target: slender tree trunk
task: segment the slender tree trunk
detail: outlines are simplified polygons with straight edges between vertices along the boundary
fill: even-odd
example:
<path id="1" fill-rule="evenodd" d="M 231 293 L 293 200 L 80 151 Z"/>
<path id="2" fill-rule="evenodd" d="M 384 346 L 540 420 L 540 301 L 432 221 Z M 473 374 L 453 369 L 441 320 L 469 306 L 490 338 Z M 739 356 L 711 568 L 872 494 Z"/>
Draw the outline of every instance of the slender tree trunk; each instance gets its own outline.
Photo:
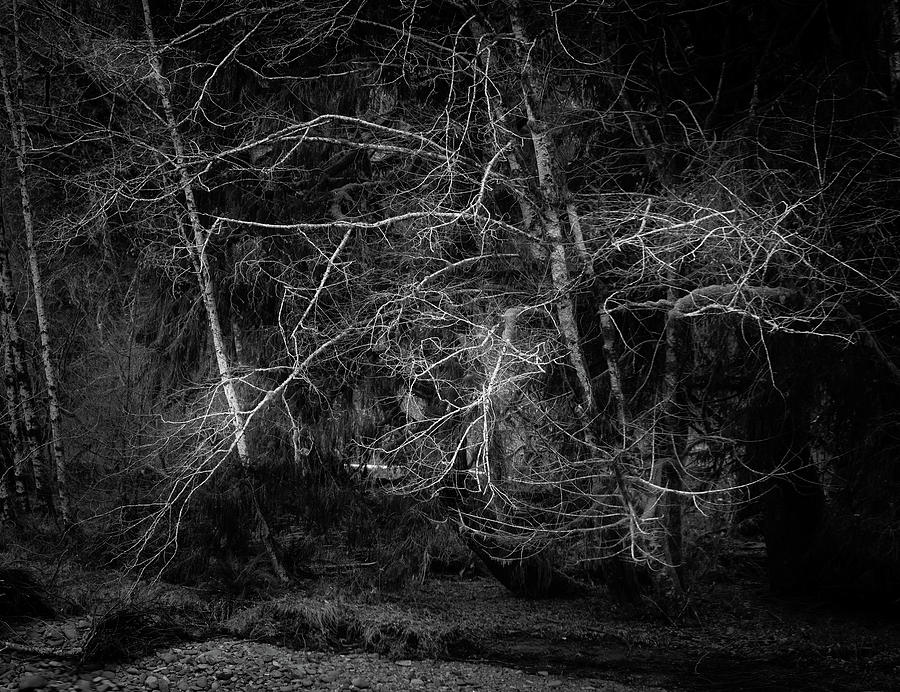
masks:
<path id="1" fill-rule="evenodd" d="M 8 356 L 13 390 L 9 400 L 15 402 L 15 415 L 19 435 L 17 439 L 23 458 L 26 473 L 34 484 L 34 499 L 37 505 L 52 514 L 55 510 L 52 490 L 47 480 L 51 477 L 41 443 L 39 427 L 33 405 L 34 397 L 30 376 L 26 364 L 25 348 L 15 318 L 17 308 L 10 265 L 8 247 L 5 233 L 0 227 L 0 298 L 3 304 L 3 312 L 7 320 L 6 327 L 9 349 Z"/>
<path id="2" fill-rule="evenodd" d="M 556 296 L 555 309 L 560 332 L 577 382 L 578 411 L 585 445 L 591 454 L 600 451 L 599 439 L 595 430 L 599 409 L 584 354 L 580 332 L 577 322 L 569 266 L 565 251 L 566 242 L 559 211 L 563 206 L 558 180 L 554 167 L 555 161 L 553 145 L 542 117 L 539 81 L 530 58 L 529 48 L 532 43 L 526 31 L 519 0 L 509 2 L 512 30 L 516 39 L 528 125 L 534 150 L 540 201 L 540 223 L 549 248 L 550 273 Z M 629 492 L 618 459 L 611 457 L 609 464 L 622 515 L 629 528 L 624 534 L 618 528 L 609 530 L 604 541 L 607 545 L 608 552 L 605 569 L 610 587 L 618 595 L 630 600 L 636 598 L 636 583 L 632 568 L 616 555 L 624 548 L 623 541 L 634 542 L 635 516 Z M 574 206 L 566 212 L 575 213 Z M 597 488 L 595 495 L 600 495 L 601 489 Z"/>
<path id="3" fill-rule="evenodd" d="M 243 411 L 231 371 L 222 326 L 216 301 L 216 291 L 207 252 L 210 234 L 202 225 L 185 153 L 184 143 L 175 118 L 169 95 L 169 88 L 162 71 L 162 63 L 157 50 L 148 0 L 142 0 L 145 30 L 149 43 L 151 69 L 154 82 L 164 110 L 164 115 L 175 156 L 175 161 L 193 236 L 193 242 L 188 241 L 188 248 L 195 266 L 197 278 L 206 313 L 221 384 L 229 407 L 238 457 L 247 477 L 247 488 L 251 495 L 260 538 L 276 576 L 283 582 L 289 581 L 287 574 L 279 558 L 276 544 L 249 481 L 251 466 L 250 452 L 245 433 Z"/>
<path id="4" fill-rule="evenodd" d="M 890 92 L 894 130 L 895 135 L 900 136 L 900 7 L 897 0 L 886 0 L 884 4 L 885 18 L 885 33 L 888 44 L 887 50 L 890 84 Z"/>
<path id="5" fill-rule="evenodd" d="M 16 513 L 19 509 L 11 498 L 11 495 L 15 497 L 16 491 L 13 478 L 15 471 L 12 456 L 11 443 L 7 446 L 0 435 L 0 522 L 5 522 L 14 519 Z"/>
<path id="6" fill-rule="evenodd" d="M 4 475 L 11 473 L 13 478 L 12 486 L 16 510 L 20 513 L 27 513 L 30 509 L 26 483 L 27 475 L 22 443 L 23 439 L 22 426 L 19 416 L 19 405 L 11 354 L 10 332 L 8 327 L 10 319 L 8 314 L 4 311 L 0 315 L 2 338 L 4 373 L 4 380 L 7 402 L 7 420 L 8 442 L 5 446 L 7 454 L 11 463 L 11 468 L 3 470 Z M 3 488 L 7 489 L 8 485 L 4 483 Z"/>
<path id="7" fill-rule="evenodd" d="M 567 350 L 568 358 L 578 382 L 577 393 L 582 412 L 581 417 L 586 424 L 584 430 L 586 442 L 596 449 L 596 442 L 592 421 L 597 409 L 581 343 L 580 335 L 576 319 L 562 225 L 559 217 L 560 195 L 553 171 L 553 147 L 545 131 L 546 125 L 541 118 L 536 76 L 524 46 L 531 42 L 527 39 L 518 1 L 511 4 L 511 16 L 513 31 L 518 43 L 525 96 L 525 105 L 533 148 L 541 202 L 541 226 L 550 247 L 550 269 L 552 281 L 557 296 L 555 306 L 560 332 Z"/>
<path id="8" fill-rule="evenodd" d="M 504 156 L 513 179 L 524 181 L 527 176 L 512 144 L 513 127 L 509 121 L 509 109 L 505 107 L 503 100 L 498 92 L 491 87 L 494 67 L 493 54 L 489 46 L 478 49 L 478 59 L 483 73 L 482 78 L 485 84 L 486 109 L 497 119 L 492 124 L 501 135 L 495 138 L 495 144 L 505 152 Z M 537 211 L 528 197 L 520 192 L 514 191 L 525 230 L 531 232 Z M 473 37 L 480 42 L 486 41 L 486 31 L 478 20 L 473 20 L 469 24 Z M 529 245 L 530 255 L 537 260 L 546 260 L 544 249 L 535 241 Z"/>
<path id="9" fill-rule="evenodd" d="M 667 570 L 671 577 L 672 586 L 679 591 L 684 587 L 682 520 L 682 502 L 680 493 L 683 489 L 681 456 L 687 447 L 688 428 L 681 381 L 683 351 L 681 333 L 684 325 L 674 309 L 668 316 L 665 331 L 666 347 L 661 401 L 663 420 L 658 427 L 662 435 L 662 444 L 657 446 L 660 452 L 656 460 L 660 467 L 660 485 L 666 488 L 659 503 L 659 516 L 664 528 L 664 552 Z M 667 298 L 674 304 L 675 300 L 674 290 L 670 287 Z"/>
<path id="10" fill-rule="evenodd" d="M 56 370 L 52 358 L 52 347 L 48 320 L 44 303 L 43 283 L 36 249 L 34 220 L 27 179 L 27 137 L 22 99 L 22 67 L 18 41 L 17 5 L 13 1 L 12 10 L 13 40 L 15 59 L 16 90 L 14 99 L 13 88 L 3 53 L 0 49 L 0 76 L 17 168 L 27 253 L 41 348 L 41 357 L 47 389 L 48 413 L 50 428 L 50 449 L 56 473 L 57 496 L 60 519 L 66 527 L 72 523 L 65 451 L 59 402 Z"/>

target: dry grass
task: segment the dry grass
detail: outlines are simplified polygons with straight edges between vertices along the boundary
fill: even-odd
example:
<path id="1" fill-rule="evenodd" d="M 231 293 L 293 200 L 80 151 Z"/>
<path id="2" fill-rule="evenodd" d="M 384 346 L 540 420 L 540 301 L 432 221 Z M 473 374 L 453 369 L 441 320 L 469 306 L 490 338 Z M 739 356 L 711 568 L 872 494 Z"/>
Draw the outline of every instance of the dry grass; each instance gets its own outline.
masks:
<path id="1" fill-rule="evenodd" d="M 91 627 L 83 640 L 81 662 L 102 662 L 130 660 L 178 641 L 204 638 L 216 629 L 209 606 L 198 599 L 188 599 L 168 593 L 160 586 L 151 586 L 134 590 L 92 618 Z"/>
<path id="2" fill-rule="evenodd" d="M 373 606 L 341 601 L 291 596 L 256 605 L 239 612 L 227 620 L 224 625 L 225 630 L 233 636 L 300 648 L 339 649 L 360 649 L 384 654 L 393 657 L 440 657 L 464 643 L 464 637 L 457 628 L 446 626 L 436 619 L 414 617 L 409 613 L 388 604 Z"/>

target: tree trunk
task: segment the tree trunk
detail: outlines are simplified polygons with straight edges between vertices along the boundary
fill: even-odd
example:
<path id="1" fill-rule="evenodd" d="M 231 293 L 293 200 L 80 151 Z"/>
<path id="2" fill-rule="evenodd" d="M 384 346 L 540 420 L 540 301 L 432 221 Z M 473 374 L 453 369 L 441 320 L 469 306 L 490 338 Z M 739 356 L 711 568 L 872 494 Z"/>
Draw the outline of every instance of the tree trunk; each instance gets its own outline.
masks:
<path id="1" fill-rule="evenodd" d="M 48 414 L 50 429 L 50 449 L 56 473 L 57 496 L 60 519 L 66 527 L 72 524 L 73 518 L 71 514 L 65 450 L 58 394 L 56 370 L 52 358 L 52 349 L 49 325 L 44 303 L 43 285 L 35 241 L 35 229 L 27 179 L 27 137 L 24 111 L 21 97 L 22 67 L 18 44 L 18 30 L 17 7 L 14 1 L 12 8 L 12 19 L 15 54 L 16 95 L 15 102 L 4 55 L 0 50 L 0 78 L 16 162 L 28 261 L 41 348 L 41 357 L 47 390 Z"/>
<path id="2" fill-rule="evenodd" d="M 52 477 L 41 442 L 41 435 L 33 405 L 34 397 L 31 378 L 26 365 L 25 347 L 19 331 L 15 316 L 18 311 L 10 260 L 8 239 L 2 207 L 0 207 L 0 300 L 6 321 L 4 333 L 8 340 L 8 351 L 4 354 L 7 377 L 12 379 L 7 381 L 8 400 L 12 406 L 10 413 L 11 421 L 15 421 L 16 435 L 13 444 L 24 465 L 24 475 L 32 481 L 33 488 L 26 487 L 26 492 L 33 489 L 33 495 L 29 498 L 32 504 L 51 514 L 56 513 L 50 481 Z"/>
<path id="3" fill-rule="evenodd" d="M 599 410 L 585 359 L 580 332 L 577 322 L 568 262 L 565 251 L 566 242 L 559 211 L 562 207 L 562 198 L 556 173 L 553 144 L 547 132 L 547 125 L 543 120 L 538 78 L 531 60 L 528 48 L 532 43 L 526 31 L 520 3 L 514 0 L 509 3 L 512 29 L 517 45 L 528 125 L 533 146 L 540 205 L 540 223 L 549 248 L 550 273 L 556 295 L 555 310 L 560 331 L 570 364 L 577 382 L 578 415 L 581 423 L 583 440 L 588 454 L 598 454 L 600 450 L 599 439 L 595 430 Z M 606 530 L 610 535 L 602 541 L 611 547 L 606 556 L 610 569 L 617 576 L 607 580 L 612 589 L 618 590 L 618 595 L 630 600 L 635 597 L 633 587 L 637 581 L 631 578 L 633 570 L 620 559 L 621 543 L 634 540 L 630 534 L 635 525 L 635 517 L 625 480 L 617 459 L 611 456 L 609 463 L 613 485 L 616 489 L 621 506 L 620 510 L 629 528 L 628 533 L 622 533 L 618 528 Z M 571 215 L 576 210 L 570 205 L 566 211 Z M 580 223 L 574 232 L 580 234 Z"/>
<path id="4" fill-rule="evenodd" d="M 23 442 L 22 426 L 19 416 L 19 404 L 12 361 L 8 314 L 4 312 L 0 315 L 4 371 L 4 380 L 7 402 L 7 426 L 8 436 L 3 448 L 4 459 L 8 457 L 9 467 L 3 470 L 4 477 L 9 473 L 13 479 L 12 488 L 16 510 L 20 513 L 27 513 L 30 508 L 29 496 L 26 487 L 27 478 L 26 463 L 23 453 Z"/>
<path id="5" fill-rule="evenodd" d="M 12 441 L 7 441 L 0 431 L 0 522 L 5 522 L 13 520 L 17 512 L 21 511 L 17 501 L 11 499 L 18 493 L 14 476 L 15 472 L 12 445 Z"/>
<path id="6" fill-rule="evenodd" d="M 178 128 L 169 96 L 169 88 L 162 72 L 162 64 L 157 51 L 149 4 L 149 0 L 142 0 L 145 28 L 149 44 L 149 60 L 155 85 L 163 107 L 165 120 L 175 155 L 175 163 L 193 236 L 193 243 L 188 239 L 187 246 L 193 262 L 206 313 L 221 384 L 228 404 L 234 431 L 234 442 L 240 463 L 247 477 L 247 483 L 253 498 L 253 506 L 259 537 L 276 576 L 283 582 L 290 581 L 278 555 L 279 551 L 249 481 L 251 466 L 251 457 L 246 438 L 243 411 L 231 372 L 224 335 L 216 301 L 215 285 L 208 259 L 207 246 L 211 235 L 202 225 L 186 158 L 183 140 Z"/>
<path id="7" fill-rule="evenodd" d="M 664 554 L 666 562 L 666 572 L 670 575 L 672 586 L 679 591 L 684 587 L 682 519 L 682 502 L 680 493 L 683 489 L 681 456 L 687 447 L 688 429 L 687 416 L 681 382 L 681 363 L 683 355 L 682 321 L 674 310 L 666 317 L 665 340 L 666 344 L 662 393 L 661 398 L 663 418 L 659 426 L 663 442 L 657 447 L 662 451 L 656 462 L 660 464 L 660 485 L 666 488 L 659 502 L 659 515 L 664 531 Z M 668 298 L 673 304 L 675 300 L 674 290 L 670 286 Z"/>
<path id="8" fill-rule="evenodd" d="M 895 136 L 900 136 L 900 7 L 897 0 L 886 0 L 884 5 L 885 19 L 885 35 L 888 43 L 887 50 L 890 85 L 890 94 L 894 131 Z"/>

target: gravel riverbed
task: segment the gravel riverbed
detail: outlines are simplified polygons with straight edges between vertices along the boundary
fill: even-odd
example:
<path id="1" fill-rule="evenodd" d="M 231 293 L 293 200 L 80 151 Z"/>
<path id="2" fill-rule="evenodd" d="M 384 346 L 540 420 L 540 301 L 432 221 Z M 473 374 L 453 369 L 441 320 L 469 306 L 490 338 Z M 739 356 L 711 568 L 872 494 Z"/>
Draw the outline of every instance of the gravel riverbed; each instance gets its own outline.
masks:
<path id="1" fill-rule="evenodd" d="M 98 669 L 80 669 L 66 661 L 40 660 L 0 652 L 0 692 L 17 692 L 21 690 L 50 690 L 92 692 L 107 692 L 140 690 L 164 692 L 291 692 L 295 690 L 371 690 L 375 692 L 390 692 L 396 690 L 418 690 L 440 692 L 538 690 L 556 690 L 564 692 L 663 692 L 658 688 L 625 685 L 611 680 L 569 677 L 548 671 L 530 672 L 483 663 L 425 660 L 392 660 L 376 654 L 339 654 L 310 651 L 298 651 L 267 644 L 231 639 L 220 639 L 197 644 L 176 646 L 129 663 Z"/>

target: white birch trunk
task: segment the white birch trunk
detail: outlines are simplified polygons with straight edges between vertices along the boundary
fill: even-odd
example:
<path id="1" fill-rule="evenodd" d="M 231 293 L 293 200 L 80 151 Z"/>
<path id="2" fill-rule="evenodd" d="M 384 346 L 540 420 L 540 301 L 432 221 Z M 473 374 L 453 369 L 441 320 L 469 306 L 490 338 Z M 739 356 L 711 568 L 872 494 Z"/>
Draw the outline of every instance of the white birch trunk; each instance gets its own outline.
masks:
<path id="1" fill-rule="evenodd" d="M 46 480 L 51 476 L 46 466 L 46 459 L 41 448 L 37 419 L 33 407 L 33 394 L 30 377 L 25 364 L 24 346 L 14 316 L 17 310 L 9 259 L 8 247 L 4 231 L 0 227 L 0 299 L 2 299 L 2 310 L 7 320 L 5 333 L 8 337 L 9 353 L 9 366 L 13 379 L 13 392 L 8 395 L 9 401 L 14 402 L 15 410 L 9 414 L 15 418 L 18 435 L 16 442 L 23 458 L 25 473 L 33 479 L 36 504 L 51 513 L 54 511 L 52 492 L 46 484 Z"/>
<path id="2" fill-rule="evenodd" d="M 12 362 L 10 336 L 8 327 L 10 320 L 9 316 L 4 310 L 0 315 L 0 328 L 2 332 L 4 372 L 4 380 L 7 402 L 7 428 L 9 436 L 9 449 L 12 459 L 12 469 L 5 469 L 4 474 L 11 470 L 13 475 L 13 486 L 16 511 L 23 513 L 29 510 L 29 499 L 27 495 L 25 481 L 27 474 L 22 442 L 23 436 L 18 414 L 19 404 L 15 383 L 15 375 Z M 0 490 L 6 493 L 8 487 L 4 479 L 0 484 Z M 13 509 L 10 503 L 9 510 Z M 7 495 L 6 502 L 10 500 Z"/>
<path id="3" fill-rule="evenodd" d="M 208 320 L 208 324 L 221 385 L 225 395 L 232 421 L 236 449 L 241 466 L 248 472 L 251 465 L 250 453 L 245 434 L 243 410 L 232 375 L 220 318 L 215 298 L 215 287 L 206 249 L 210 234 L 202 225 L 185 154 L 184 142 L 178 128 L 169 96 L 169 91 L 157 50 L 148 0 L 142 0 L 146 35 L 149 43 L 149 58 L 153 79 L 163 107 L 165 120 L 175 155 L 175 162 L 193 235 L 193 243 L 188 242 L 188 248 L 194 262 L 199 286 Z M 276 575 L 283 583 L 290 580 L 277 555 L 277 551 L 269 528 L 259 506 L 252 488 L 247 487 L 253 498 L 259 536 Z"/>
<path id="4" fill-rule="evenodd" d="M 554 171 L 554 153 L 552 141 L 546 132 L 546 126 L 541 117 L 541 103 L 537 77 L 530 59 L 529 49 L 531 42 L 527 34 L 518 0 L 509 2 L 512 29 L 517 42 L 525 104 L 537 171 L 540 199 L 540 219 L 545 238 L 550 247 L 550 272 L 556 295 L 556 314 L 560 332 L 567 351 L 568 359 L 577 379 L 578 414 L 582 428 L 585 446 L 595 454 L 600 448 L 596 429 L 599 410 L 584 355 L 580 332 L 576 319 L 568 261 L 566 255 L 563 229 L 558 210 L 563 206 L 557 178 Z M 627 524 L 626 532 L 615 526 L 600 536 L 605 554 L 604 570 L 609 587 L 616 595 L 635 601 L 639 591 L 633 567 L 619 555 L 624 549 L 634 552 L 640 533 L 629 490 L 617 458 L 613 455 L 609 460 L 612 484 L 616 491 L 618 508 Z M 610 501 L 601 474 L 597 474 L 592 494 L 597 505 L 607 505 Z M 610 507 L 600 507 L 600 513 L 609 514 Z"/>
<path id="5" fill-rule="evenodd" d="M 541 117 L 538 81 L 526 49 L 530 41 L 526 33 L 519 3 L 515 0 L 511 5 L 511 22 L 520 58 L 525 104 L 532 141 L 542 207 L 540 211 L 544 234 L 550 246 L 550 272 L 556 295 L 556 311 L 560 332 L 566 347 L 568 358 L 578 382 L 579 415 L 583 426 L 585 443 L 595 452 L 599 447 L 594 427 L 598 409 L 594 390 L 586 364 L 571 291 L 571 282 L 565 250 L 565 240 L 558 210 L 562 203 L 553 167 L 553 146 Z M 630 512 L 630 503 L 621 472 L 617 464 L 613 463 L 613 470 L 626 511 Z"/>
<path id="6" fill-rule="evenodd" d="M 5 105 L 9 122 L 18 176 L 27 253 L 41 348 L 41 357 L 47 389 L 48 413 L 50 428 L 50 449 L 56 473 L 57 499 L 60 518 L 66 527 L 72 523 L 67 475 L 66 458 L 58 393 L 56 370 L 52 358 L 52 345 L 44 302 L 43 285 L 35 241 L 35 227 L 27 180 L 26 156 L 27 152 L 27 137 L 24 113 L 21 100 L 22 65 L 18 47 L 17 3 L 13 3 L 12 12 L 13 35 L 15 50 L 15 69 L 17 92 L 14 102 L 10 76 L 2 51 L 0 51 L 0 77 Z"/>

